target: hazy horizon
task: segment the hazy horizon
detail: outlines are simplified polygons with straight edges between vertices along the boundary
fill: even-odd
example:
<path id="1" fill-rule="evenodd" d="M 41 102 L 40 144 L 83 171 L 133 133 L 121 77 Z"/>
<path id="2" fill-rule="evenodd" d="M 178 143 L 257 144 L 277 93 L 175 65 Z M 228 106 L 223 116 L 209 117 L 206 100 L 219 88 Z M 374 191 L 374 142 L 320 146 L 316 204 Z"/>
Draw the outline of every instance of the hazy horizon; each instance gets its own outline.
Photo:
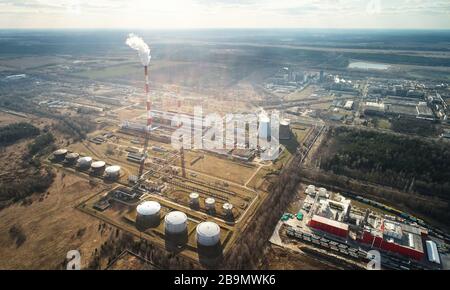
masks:
<path id="1" fill-rule="evenodd" d="M 445 0 L 430 1 L 414 0 L 335 0 L 309 0 L 303 1 L 285 0 L 167 0 L 162 2 L 139 0 L 99 0 L 95 1 L 75 0 L 0 0 L 0 29 L 163 29 L 263 29 L 378 29 L 389 30 L 394 29 L 421 30 L 450 29 L 450 2 Z"/>

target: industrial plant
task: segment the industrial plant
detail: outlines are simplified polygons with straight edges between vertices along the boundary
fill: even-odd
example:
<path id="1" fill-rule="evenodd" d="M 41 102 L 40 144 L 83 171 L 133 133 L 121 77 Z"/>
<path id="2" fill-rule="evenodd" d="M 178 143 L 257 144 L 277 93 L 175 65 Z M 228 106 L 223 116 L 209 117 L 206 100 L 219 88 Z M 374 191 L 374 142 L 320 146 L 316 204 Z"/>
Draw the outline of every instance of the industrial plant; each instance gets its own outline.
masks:
<path id="1" fill-rule="evenodd" d="M 381 204 L 359 196 L 348 195 L 348 197 L 338 193 L 330 192 L 325 188 L 308 185 L 305 190 L 305 197 L 303 204 L 296 215 L 285 214 L 280 221 L 283 225 L 287 237 L 313 247 L 324 249 L 334 255 L 340 256 L 344 259 L 350 259 L 354 264 L 363 263 L 369 259 L 368 252 L 372 250 L 379 250 L 382 255 L 382 267 L 389 269 L 438 269 L 442 267 L 434 238 L 429 236 L 429 230 L 427 226 L 422 220 L 403 214 L 399 211 Z M 373 207 L 362 206 L 365 204 Z"/>
<path id="2" fill-rule="evenodd" d="M 0 122 L 0 269 L 144 269 L 203 270 L 207 269 L 322 270 L 450 270 L 449 199 L 450 130 L 449 39 L 445 32 L 435 34 L 425 31 L 415 34 L 350 31 L 341 32 L 281 30 L 271 31 L 148 31 L 141 29 L 140 36 L 119 31 L 0 32 Z"/>

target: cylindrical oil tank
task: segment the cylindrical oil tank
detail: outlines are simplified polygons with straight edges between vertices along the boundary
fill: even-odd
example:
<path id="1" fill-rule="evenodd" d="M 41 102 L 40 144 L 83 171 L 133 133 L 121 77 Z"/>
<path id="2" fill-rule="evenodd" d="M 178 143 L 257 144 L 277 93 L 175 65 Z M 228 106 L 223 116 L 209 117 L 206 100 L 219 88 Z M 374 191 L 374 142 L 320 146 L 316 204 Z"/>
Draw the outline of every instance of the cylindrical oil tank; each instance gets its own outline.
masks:
<path id="1" fill-rule="evenodd" d="M 97 174 L 102 174 L 105 169 L 105 165 L 107 164 L 103 161 L 96 161 L 91 164 L 91 168 L 94 173 Z"/>
<path id="2" fill-rule="evenodd" d="M 223 209 L 224 214 L 228 216 L 232 215 L 233 213 L 232 214 L 233 205 L 229 203 L 224 203 L 222 207 Z"/>
<path id="3" fill-rule="evenodd" d="M 195 192 L 193 192 L 189 194 L 189 202 L 191 207 L 199 207 L 199 194 Z"/>
<path id="4" fill-rule="evenodd" d="M 198 244 L 202 246 L 214 246 L 218 244 L 220 240 L 220 228 L 216 223 L 212 222 L 203 222 L 198 225 L 196 229 L 197 239 Z"/>
<path id="5" fill-rule="evenodd" d="M 106 178 L 113 180 L 118 179 L 120 175 L 120 173 L 121 167 L 117 165 L 112 165 L 114 166 L 110 166 L 106 167 L 105 171 L 106 175 Z"/>
<path id="6" fill-rule="evenodd" d="M 66 162 L 70 164 L 74 164 L 78 159 L 79 158 L 79 154 L 74 152 L 72 153 L 68 153 L 65 158 Z"/>
<path id="7" fill-rule="evenodd" d="M 165 216 L 165 232 L 168 234 L 179 234 L 187 231 L 187 217 L 185 213 L 178 211 L 172 211 Z"/>
<path id="8" fill-rule="evenodd" d="M 137 207 L 136 212 L 137 210 L 136 221 L 136 225 L 138 229 L 144 229 L 150 227 L 156 226 L 159 224 L 160 220 L 160 211 L 161 207 L 159 203 L 154 201 L 145 201 L 140 204 Z"/>
<path id="9" fill-rule="evenodd" d="M 80 169 L 86 169 L 90 168 L 92 162 L 92 158 L 88 156 L 84 157 L 78 158 L 77 165 Z"/>
<path id="10" fill-rule="evenodd" d="M 59 149 L 55 151 L 54 150 L 53 155 L 54 159 L 60 161 L 64 160 L 65 157 L 68 151 L 67 149 Z"/>
<path id="11" fill-rule="evenodd" d="M 315 191 L 316 189 L 314 185 L 308 185 L 307 190 L 306 188 L 306 193 L 310 195 L 316 194 L 315 193 Z"/>
<path id="12" fill-rule="evenodd" d="M 327 195 L 327 191 L 326 189 L 322 187 L 323 188 L 319 188 L 319 196 L 321 197 L 325 197 Z"/>
<path id="13" fill-rule="evenodd" d="M 287 140 L 291 138 L 290 123 L 290 121 L 286 119 L 284 119 L 280 121 L 279 138 L 281 140 Z"/>
<path id="14" fill-rule="evenodd" d="M 206 210 L 210 211 L 214 211 L 215 209 L 215 199 L 213 198 L 206 198 L 205 200 L 205 204 Z"/>

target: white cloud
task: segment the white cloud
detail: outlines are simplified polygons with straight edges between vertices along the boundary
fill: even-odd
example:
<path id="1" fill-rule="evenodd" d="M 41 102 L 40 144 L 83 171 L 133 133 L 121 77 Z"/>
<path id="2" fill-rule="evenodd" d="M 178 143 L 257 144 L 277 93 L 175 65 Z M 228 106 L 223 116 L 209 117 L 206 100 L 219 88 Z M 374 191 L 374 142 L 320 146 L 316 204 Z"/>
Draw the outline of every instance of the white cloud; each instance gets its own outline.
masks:
<path id="1" fill-rule="evenodd" d="M 450 28 L 450 1 L 446 0 L 427 1 L 417 0 L 90 0 L 0 0 L 0 27 L 12 27 L 31 26 L 35 21 L 35 26 L 64 27 L 133 27 L 165 28 L 192 27 L 328 27 L 345 28 L 349 27 L 400 28 Z M 380 4 L 373 7 L 367 5 L 373 1 Z"/>

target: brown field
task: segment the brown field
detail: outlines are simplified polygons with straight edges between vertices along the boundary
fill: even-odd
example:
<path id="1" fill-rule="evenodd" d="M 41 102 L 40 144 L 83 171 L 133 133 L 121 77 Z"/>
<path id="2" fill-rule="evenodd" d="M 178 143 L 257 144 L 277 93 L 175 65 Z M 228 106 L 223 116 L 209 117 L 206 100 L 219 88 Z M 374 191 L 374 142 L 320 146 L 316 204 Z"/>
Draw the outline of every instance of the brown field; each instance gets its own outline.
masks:
<path id="1" fill-rule="evenodd" d="M 128 251 L 125 251 L 115 260 L 109 265 L 107 269 L 110 270 L 150 270 L 157 269 L 157 268 L 148 262 L 144 260 L 140 257 Z"/>
<path id="2" fill-rule="evenodd" d="M 219 157 L 208 154 L 201 152 L 185 151 L 186 168 L 203 173 L 219 178 L 231 181 L 239 184 L 244 185 L 256 170 L 256 167 L 246 165 Z M 194 164 L 190 166 L 190 162 L 204 153 L 204 158 L 199 160 Z"/>
<path id="3" fill-rule="evenodd" d="M 5 126 L 12 123 L 22 122 L 26 122 L 27 120 L 27 118 L 15 115 L 0 111 L 0 127 L 3 126 Z"/>
<path id="4" fill-rule="evenodd" d="M 69 250 L 80 250 L 82 267 L 86 267 L 90 257 L 95 248 L 100 246 L 108 237 L 107 233 L 100 234 L 98 231 L 99 221 L 76 210 L 74 206 L 87 197 L 102 190 L 101 186 L 92 187 L 87 180 L 71 175 L 64 175 L 58 171 L 55 181 L 46 194 L 34 197 L 34 202 L 28 206 L 24 206 L 17 204 L 11 206 L 0 211 L 0 260 L 0 269 L 55 269 L 60 268 Z M 9 231 L 12 225 L 20 226 L 26 236 L 25 242 L 18 247 L 10 236 Z"/>
<path id="5" fill-rule="evenodd" d="M 331 265 L 320 260 L 305 254 L 299 253 L 273 245 L 269 245 L 266 251 L 265 256 L 265 260 L 262 265 L 261 265 L 263 269 L 272 270 L 334 270 L 339 269 Z"/>

